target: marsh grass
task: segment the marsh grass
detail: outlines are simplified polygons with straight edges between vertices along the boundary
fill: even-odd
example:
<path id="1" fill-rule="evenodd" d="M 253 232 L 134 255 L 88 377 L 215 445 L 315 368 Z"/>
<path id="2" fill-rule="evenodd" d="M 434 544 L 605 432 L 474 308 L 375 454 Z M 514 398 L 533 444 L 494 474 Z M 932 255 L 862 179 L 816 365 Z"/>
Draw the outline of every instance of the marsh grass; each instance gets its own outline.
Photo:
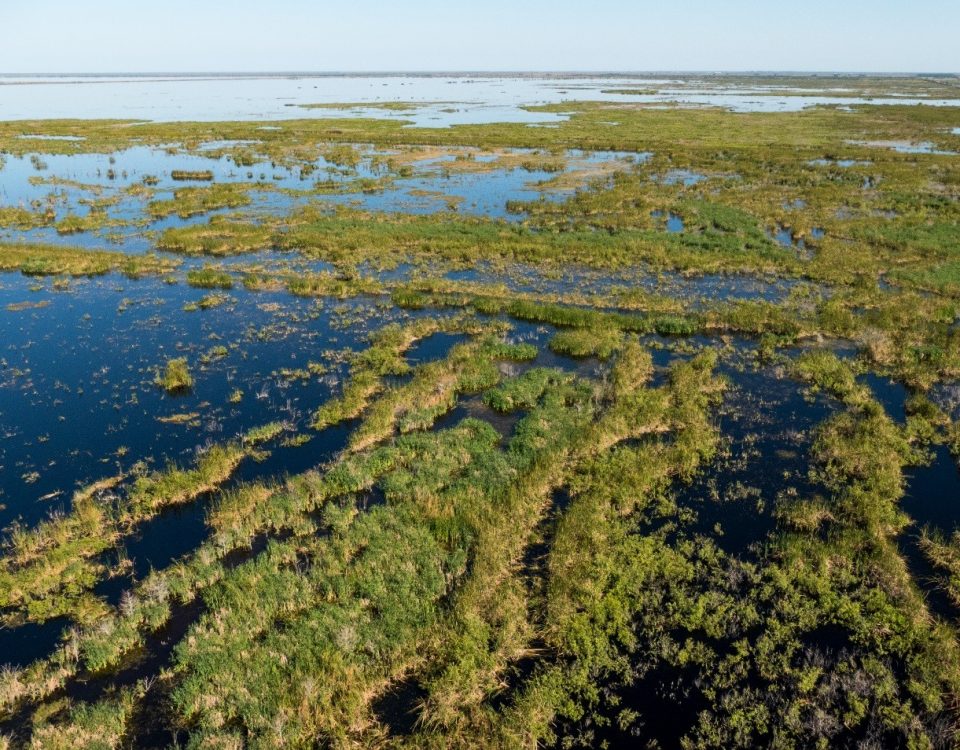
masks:
<path id="1" fill-rule="evenodd" d="M 411 371 L 411 367 L 402 354 L 418 340 L 439 332 L 482 330 L 481 326 L 468 318 L 423 318 L 402 327 L 393 325 L 385 327 L 376 333 L 369 348 L 355 356 L 350 369 L 350 376 L 340 395 L 326 402 L 314 415 L 313 424 L 314 429 L 322 429 L 359 416 L 371 402 L 374 396 L 384 389 L 383 377 L 387 375 L 404 375 Z"/>
<path id="2" fill-rule="evenodd" d="M 687 747 L 954 746 L 960 658 L 953 626 L 932 613 L 899 545 L 911 522 L 900 506 L 907 468 L 925 463 L 931 445 L 958 440 L 957 427 L 922 392 L 960 377 L 956 276 L 956 156 L 901 153 L 850 143 L 865 138 L 943 141 L 957 114 L 949 108 L 861 106 L 740 115 L 716 109 L 654 109 L 603 103 L 568 103 L 537 109 L 572 114 L 555 129 L 504 124 L 433 129 L 365 119 L 290 121 L 274 132 L 253 123 L 0 123 L 0 147 L 18 155 L 39 147 L 14 137 L 25 131 L 87 138 L 43 143 L 55 154 L 178 141 L 187 154 L 206 140 L 257 139 L 258 144 L 223 150 L 237 164 L 309 165 L 321 154 L 344 175 L 368 160 L 376 178 L 347 180 L 351 190 L 374 190 L 417 173 L 422 159 L 454 155 L 447 173 L 558 168 L 567 148 L 652 151 L 640 169 L 617 168 L 564 199 L 512 204 L 522 221 L 388 214 L 319 205 L 323 192 L 349 188 L 319 182 L 308 205 L 283 216 L 225 215 L 162 232 L 157 247 L 182 254 L 222 256 L 274 247 L 337 266 L 335 273 L 305 273 L 295 266 L 241 268 L 245 290 L 340 298 L 387 295 L 415 317 L 372 334 L 367 347 L 348 356 L 349 374 L 332 400 L 314 405 L 313 428 L 349 427 L 345 450 L 309 472 L 213 493 L 269 443 L 301 444 L 293 424 L 273 423 L 203 451 L 191 464 L 113 478 L 76 495 L 68 512 L 11 533 L 0 560 L 0 601 L 5 625 L 68 616 L 76 625 L 49 658 L 0 674 L 0 704 L 8 714 L 27 706 L 34 746 L 119 745 L 134 736 L 137 712 L 158 702 L 197 747 L 517 747 L 675 743 Z M 711 533 L 699 520 L 723 493 L 712 480 L 695 499 L 685 487 L 706 467 L 732 460 L 722 431 L 737 397 L 715 373 L 721 356 L 728 371 L 757 366 L 816 394 L 830 416 L 813 430 L 806 477 L 784 476 L 767 536 L 748 549 L 728 549 L 725 514 Z M 116 609 L 91 594 L 95 584 L 118 571 L 106 559 L 143 520 L 209 496 L 209 537 L 196 550 L 135 584 Z M 69 705 L 56 696 L 76 679 L 116 675 L 186 603 L 201 610 L 175 648 L 159 697 L 121 688 Z M 169 274 L 175 261 L 37 245 L 0 245 L 0 269 L 38 275 Z M 514 292 L 507 283 L 454 282 L 436 277 L 482 263 L 505 280 L 514 264 L 534 265 L 553 281 L 572 266 L 608 273 L 640 268 L 665 273 L 655 293 L 625 278 L 620 288 Z M 559 355 L 605 360 L 593 379 L 527 365 L 538 351 L 504 338 L 511 320 L 559 327 L 548 346 Z M 666 286 L 675 273 L 780 281 L 771 299 L 690 299 Z M 244 205 L 250 185 L 182 189 L 146 212 L 185 215 Z M 957 539 L 926 530 L 919 544 L 951 600 L 957 600 Z M 857 378 L 869 369 L 912 387 L 903 426 L 889 417 Z M 417 690 L 412 726 L 393 737 L 379 699 L 409 684 Z M 437 361 L 413 364 L 406 355 L 413 343 L 439 331 L 469 335 Z M 473 414 L 515 414 L 507 437 L 477 417 L 436 426 L 468 393 Z M 658 379 L 640 335 L 683 353 Z M 233 274 L 205 267 L 186 274 L 190 286 L 231 289 Z M 50 215 L 37 207 L 0 213 L 13 226 L 48 226 Z M 410 282 L 375 277 L 356 268 L 392 269 L 405 260 L 414 266 Z M 274 368 L 273 377 L 304 382 L 322 373 L 309 367 Z M 656 211 L 682 217 L 682 230 L 665 233 Z M 855 359 L 834 354 L 834 337 L 856 345 Z M 790 248 L 769 235 L 774 227 L 790 228 Z M 658 735 L 658 714 L 670 713 L 671 736 Z M 210 365 L 225 353 L 214 346 L 199 361 Z M 227 299 L 216 292 L 197 308 Z"/>
<path id="3" fill-rule="evenodd" d="M 941 584 L 954 606 L 960 607 L 960 537 L 956 531 L 948 537 L 938 530 L 923 529 L 920 538 L 920 548 L 930 564 L 942 574 Z"/>
<path id="4" fill-rule="evenodd" d="M 195 171 L 183 170 L 173 170 L 171 173 L 171 179 L 178 181 L 212 181 L 214 177 L 213 172 L 208 170 L 199 170 Z"/>
<path id="5" fill-rule="evenodd" d="M 188 284 L 193 287 L 204 289 L 215 289 L 228 290 L 233 288 L 234 283 L 233 278 L 230 273 L 207 267 L 200 269 L 193 269 L 188 272 L 186 278 Z"/>
<path id="6" fill-rule="evenodd" d="M 57 215 L 52 208 L 43 212 L 20 207 L 0 206 L 0 227 L 15 229 L 23 231 L 50 225 Z"/>
<path id="7" fill-rule="evenodd" d="M 194 382 L 185 358 L 175 358 L 167 361 L 161 373 L 159 371 L 155 383 L 170 395 L 178 395 L 191 391 Z"/>
<path id="8" fill-rule="evenodd" d="M 91 595 L 90 590 L 111 572 L 103 558 L 104 552 L 115 547 L 136 527 L 165 509 L 190 502 L 214 490 L 231 476 L 243 460 L 260 455 L 261 446 L 279 437 L 286 429 L 281 423 L 271 423 L 248 431 L 237 441 L 213 446 L 200 456 L 193 467 L 185 468 L 171 465 L 162 470 L 107 478 L 75 493 L 68 513 L 55 515 L 32 529 L 14 527 L 8 531 L 0 561 L 0 609 L 6 622 L 43 621 L 66 614 L 79 622 L 92 624 L 105 615 L 104 603 Z"/>
<path id="9" fill-rule="evenodd" d="M 174 214 L 184 219 L 218 209 L 243 207 L 249 205 L 251 201 L 249 193 L 255 186 L 233 183 L 223 183 L 206 187 L 184 188 L 175 191 L 172 199 L 152 202 L 147 205 L 147 213 L 154 218 L 161 218 Z"/>
<path id="10" fill-rule="evenodd" d="M 267 249 L 273 245 L 274 229 L 268 225 L 256 224 L 235 220 L 228 216 L 215 216 L 205 225 L 191 225 L 166 229 L 157 242 L 158 249 L 188 255 L 225 256 Z"/>
<path id="11" fill-rule="evenodd" d="M 153 255 L 132 256 L 121 253 L 88 250 L 53 245 L 0 243 L 0 271 L 19 271 L 25 275 L 34 276 L 98 276 L 117 271 L 133 278 L 150 275 L 159 275 L 168 273 L 179 265 L 178 261 Z"/>
<path id="12" fill-rule="evenodd" d="M 622 333 L 617 329 L 595 328 L 591 327 L 567 330 L 557 333 L 551 340 L 549 345 L 552 350 L 558 353 L 580 358 L 594 356 L 604 359 L 609 358 L 620 346 Z"/>

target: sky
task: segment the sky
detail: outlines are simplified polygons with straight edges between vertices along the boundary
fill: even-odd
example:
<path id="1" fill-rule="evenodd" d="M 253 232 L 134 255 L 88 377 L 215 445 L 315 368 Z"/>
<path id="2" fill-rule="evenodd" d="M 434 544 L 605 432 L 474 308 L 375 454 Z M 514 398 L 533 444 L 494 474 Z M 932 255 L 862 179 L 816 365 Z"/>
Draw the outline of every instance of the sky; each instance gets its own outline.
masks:
<path id="1" fill-rule="evenodd" d="M 339 71 L 590 71 L 737 70 L 960 72 L 960 0 L 811 0 L 789 3 L 766 0 L 473 0 L 311 0 L 164 0 L 163 4 L 125 0 L 0 0 L 0 73 Z"/>

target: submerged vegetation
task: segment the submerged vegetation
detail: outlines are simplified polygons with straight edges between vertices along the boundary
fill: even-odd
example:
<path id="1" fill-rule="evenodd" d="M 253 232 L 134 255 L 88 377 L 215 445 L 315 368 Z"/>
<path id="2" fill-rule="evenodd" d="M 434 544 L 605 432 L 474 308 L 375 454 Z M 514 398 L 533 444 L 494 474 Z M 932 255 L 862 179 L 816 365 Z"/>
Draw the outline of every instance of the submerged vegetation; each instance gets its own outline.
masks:
<path id="1" fill-rule="evenodd" d="M 0 554 L 0 657 L 0 747 L 407 747 L 950 748 L 960 743 L 960 514 L 954 506 L 960 446 L 959 125 L 957 108 L 856 104 L 774 114 L 586 101 L 533 109 L 571 115 L 547 128 L 514 123 L 412 129 L 400 120 L 345 118 L 258 123 L 137 123 L 82 121 L 0 123 L 0 147 L 12 157 L 110 153 L 108 183 L 124 179 L 111 154 L 136 146 L 162 147 L 192 168 L 129 178 L 124 190 L 143 218 L 111 213 L 113 194 L 49 175 L 34 184 L 87 195 L 82 213 L 64 197 L 0 209 L 1 241 L 0 269 L 28 276 L 4 293 L 11 343 L 0 359 L 0 392 L 33 408 L 40 385 L 17 353 L 52 345 L 33 323 L 57 312 L 119 345 L 113 321 L 144 307 L 128 330 L 138 339 L 122 385 L 108 380 L 110 366 L 71 379 L 66 361 L 54 387 L 56 402 L 95 400 L 119 416 L 91 433 L 105 443 L 32 464 L 0 452 L 1 502 L 23 516 L 6 530 Z M 538 199 L 504 201 L 502 218 L 468 214 L 469 198 L 451 195 L 433 211 L 382 209 L 364 200 L 433 171 L 446 179 L 507 174 L 541 181 Z M 40 514 L 26 512 L 41 473 L 79 455 L 101 478 L 44 495 Z M 130 426 L 156 432 L 156 442 L 113 443 Z M 923 99 L 948 83 L 910 81 L 902 84 Z M 118 250 L 101 250 L 99 232 L 122 230 Z M 0 407 L 0 438 L 19 439 L 8 412 Z M 865 78 L 850 89 L 866 95 L 888 84 Z M 64 408 L 62 429 L 85 429 L 76 413 Z M 395 101 L 362 107 L 405 113 L 412 105 Z M 590 162 L 593 150 L 617 151 L 617 159 Z M 23 436 L 38 454 L 50 435 Z M 825 83 L 798 78 L 796 86 L 810 94 Z M 35 636 L 48 647 L 17 655 Z M 932 143 L 918 152 L 881 145 Z"/>

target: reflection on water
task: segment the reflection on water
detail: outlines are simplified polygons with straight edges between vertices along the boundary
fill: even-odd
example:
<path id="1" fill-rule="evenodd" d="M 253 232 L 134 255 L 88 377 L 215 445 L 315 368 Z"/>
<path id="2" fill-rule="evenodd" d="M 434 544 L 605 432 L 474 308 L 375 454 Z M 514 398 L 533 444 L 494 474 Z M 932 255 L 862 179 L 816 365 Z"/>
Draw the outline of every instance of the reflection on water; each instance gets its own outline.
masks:
<path id="1" fill-rule="evenodd" d="M 928 141 L 918 142 L 891 140 L 878 140 L 876 141 L 850 141 L 851 144 L 861 146 L 881 148 L 888 148 L 899 153 L 914 154 L 957 155 L 955 151 L 938 149 L 934 143 Z"/>
<path id="2" fill-rule="evenodd" d="M 692 87 L 682 81 L 645 76 L 537 75 L 308 75 L 263 76 L 97 77 L 46 77 L 0 76 L 0 120 L 68 118 L 120 118 L 165 121 L 199 120 L 204 121 L 349 117 L 364 116 L 404 121 L 420 128 L 495 122 L 556 123 L 566 118 L 563 114 L 525 110 L 525 106 L 587 100 L 660 105 L 673 102 L 699 106 L 719 106 L 742 112 L 796 111 L 814 106 L 831 105 L 882 104 L 958 106 L 960 99 L 922 99 L 893 95 L 862 98 L 824 91 L 814 96 L 799 88 L 793 91 L 788 78 L 773 92 L 756 86 L 730 86 L 705 79 Z M 298 105 L 351 103 L 357 105 L 341 109 L 308 109 Z M 409 102 L 410 108 L 382 108 L 384 102 Z"/>
<path id="3" fill-rule="evenodd" d="M 450 210 L 469 215 L 521 221 L 527 214 L 507 211 L 507 203 L 542 200 L 559 201 L 568 197 L 579 182 L 618 170 L 630 170 L 650 157 L 644 153 L 567 151 L 560 176 L 584 175 L 571 186 L 554 187 L 549 182 L 559 174 L 539 168 L 536 152 L 530 149 L 512 149 L 493 154 L 480 154 L 468 149 L 451 149 L 447 155 L 414 161 L 408 174 L 398 175 L 387 172 L 380 161 L 385 154 L 363 147 L 358 165 L 347 170 L 321 156 L 289 168 L 263 160 L 242 166 L 215 152 L 236 142 L 211 142 L 200 147 L 211 155 L 183 153 L 175 149 L 136 147 L 111 154 L 39 155 L 10 156 L 0 164 L 0 206 L 19 207 L 47 215 L 49 223 L 92 214 L 94 201 L 105 218 L 103 227 L 94 231 L 60 234 L 53 225 L 30 229 L 0 228 L 0 237 L 101 248 L 105 239 L 127 251 L 141 253 L 153 248 L 152 232 L 209 221 L 209 217 L 235 209 L 214 209 L 185 218 L 172 213 L 159 219 L 149 214 L 148 203 L 172 199 L 177 189 L 214 184 L 248 184 L 251 203 L 241 211 L 252 216 L 280 216 L 307 204 L 337 205 L 376 211 L 427 214 Z M 173 178 L 174 171 L 211 172 L 212 181 L 192 182 Z M 451 164 L 459 157 L 491 166 L 479 169 L 453 169 Z M 503 155 L 513 160 L 499 168 L 494 162 Z"/>
<path id="4" fill-rule="evenodd" d="M 666 216 L 664 224 L 666 231 L 670 233 L 681 233 L 684 229 L 684 222 L 681 216 L 672 212 L 666 214 L 660 210 L 656 210 L 650 213 L 653 218 L 662 219 Z"/>

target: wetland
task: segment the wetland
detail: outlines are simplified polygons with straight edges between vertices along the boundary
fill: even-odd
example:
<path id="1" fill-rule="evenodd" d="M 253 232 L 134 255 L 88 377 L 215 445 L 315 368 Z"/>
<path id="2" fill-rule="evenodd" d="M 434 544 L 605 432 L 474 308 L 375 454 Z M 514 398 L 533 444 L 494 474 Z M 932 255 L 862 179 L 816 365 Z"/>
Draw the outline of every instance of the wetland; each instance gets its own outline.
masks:
<path id="1" fill-rule="evenodd" d="M 960 737 L 960 81 L 955 76 L 440 76 L 0 81 L 0 748 L 860 747 L 955 748 Z M 113 111 L 91 112 L 80 89 L 118 89 Z M 142 93 L 169 86 L 188 114 Z"/>

